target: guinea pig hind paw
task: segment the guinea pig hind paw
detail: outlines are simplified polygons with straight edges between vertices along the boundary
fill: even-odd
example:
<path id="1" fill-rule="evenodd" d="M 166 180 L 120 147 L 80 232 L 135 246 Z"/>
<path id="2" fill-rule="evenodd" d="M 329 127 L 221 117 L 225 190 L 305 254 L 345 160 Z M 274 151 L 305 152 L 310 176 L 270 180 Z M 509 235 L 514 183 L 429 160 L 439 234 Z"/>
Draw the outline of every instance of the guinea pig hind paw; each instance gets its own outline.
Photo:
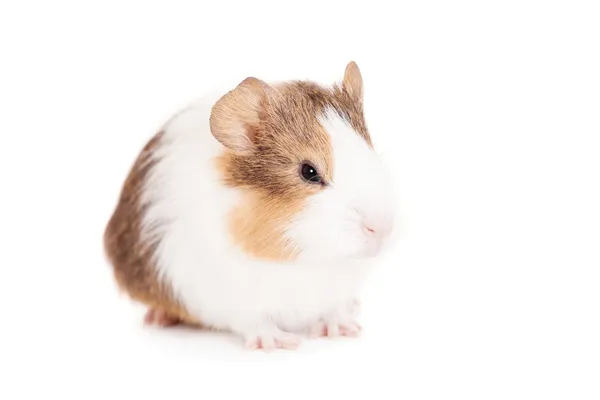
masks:
<path id="1" fill-rule="evenodd" d="M 145 324 L 149 325 L 153 325 L 161 327 L 166 327 L 178 325 L 181 322 L 180 319 L 169 314 L 163 310 L 158 308 L 151 308 L 146 312 L 144 319 Z"/>

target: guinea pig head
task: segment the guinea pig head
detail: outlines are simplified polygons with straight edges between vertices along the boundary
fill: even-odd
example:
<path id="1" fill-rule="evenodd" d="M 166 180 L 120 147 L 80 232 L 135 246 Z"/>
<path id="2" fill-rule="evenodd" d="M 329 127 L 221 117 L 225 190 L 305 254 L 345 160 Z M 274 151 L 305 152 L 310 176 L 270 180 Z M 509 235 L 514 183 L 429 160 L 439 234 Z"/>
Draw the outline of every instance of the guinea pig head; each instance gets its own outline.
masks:
<path id="1" fill-rule="evenodd" d="M 282 261 L 297 260 L 332 261 L 376 257 L 391 232 L 394 219 L 388 174 L 373 145 L 363 112 L 363 82 L 358 66 L 351 61 L 346 68 L 342 83 L 327 87 L 308 81 L 293 81 L 272 85 L 252 77 L 246 79 L 216 102 L 212 110 L 210 121 L 212 134 L 226 149 L 217 164 L 224 183 L 241 194 L 242 200 L 229 216 L 228 226 L 233 241 L 252 256 Z"/>

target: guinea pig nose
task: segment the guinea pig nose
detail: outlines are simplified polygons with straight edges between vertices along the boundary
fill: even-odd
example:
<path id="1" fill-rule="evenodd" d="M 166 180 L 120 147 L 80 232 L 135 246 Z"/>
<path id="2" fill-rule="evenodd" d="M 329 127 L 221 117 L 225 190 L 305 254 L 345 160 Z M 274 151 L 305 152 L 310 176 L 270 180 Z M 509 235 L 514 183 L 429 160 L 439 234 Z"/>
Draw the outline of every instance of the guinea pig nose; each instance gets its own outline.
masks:
<path id="1" fill-rule="evenodd" d="M 363 221 L 363 229 L 367 235 L 372 236 L 379 235 L 381 230 L 379 226 L 378 225 L 372 221 Z"/>
<path id="2" fill-rule="evenodd" d="M 374 236 L 383 237 L 387 236 L 390 232 L 392 227 L 391 221 L 384 219 L 371 219 L 363 221 L 363 229 L 365 233 L 369 236 Z"/>

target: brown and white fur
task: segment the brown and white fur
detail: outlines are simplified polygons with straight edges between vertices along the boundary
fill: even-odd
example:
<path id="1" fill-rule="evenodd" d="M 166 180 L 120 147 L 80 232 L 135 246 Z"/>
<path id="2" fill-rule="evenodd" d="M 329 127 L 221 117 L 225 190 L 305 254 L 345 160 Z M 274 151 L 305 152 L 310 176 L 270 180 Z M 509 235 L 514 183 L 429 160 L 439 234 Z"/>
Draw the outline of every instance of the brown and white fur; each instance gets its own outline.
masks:
<path id="1" fill-rule="evenodd" d="M 307 331 L 315 335 L 356 335 L 360 329 L 356 321 L 359 289 L 392 228 L 394 218 L 388 176 L 374 148 L 363 114 L 363 91 L 361 74 L 356 64 L 352 62 L 347 65 L 342 83 L 326 86 L 307 81 L 293 81 L 271 84 L 255 78 L 247 78 L 232 90 L 214 99 L 207 98 L 194 103 L 172 118 L 148 143 L 133 166 L 124 184 L 119 201 L 105 231 L 105 248 L 119 285 L 131 298 L 149 306 L 147 321 L 166 326 L 182 322 L 238 333 L 250 348 L 295 348 L 299 345 L 298 332 Z M 302 174 L 302 165 L 308 163 L 319 173 L 320 182 L 307 181 Z"/>

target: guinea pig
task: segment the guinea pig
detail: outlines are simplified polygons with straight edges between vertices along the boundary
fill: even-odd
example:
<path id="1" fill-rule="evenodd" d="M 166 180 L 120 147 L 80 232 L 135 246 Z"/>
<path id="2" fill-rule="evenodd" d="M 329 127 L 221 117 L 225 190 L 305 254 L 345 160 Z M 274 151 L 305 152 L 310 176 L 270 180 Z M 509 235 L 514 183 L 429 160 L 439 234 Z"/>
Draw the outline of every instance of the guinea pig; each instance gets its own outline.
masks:
<path id="1" fill-rule="evenodd" d="M 363 112 L 363 80 L 356 62 L 349 62 L 341 81 L 325 85 L 306 80 L 289 80 L 273 84 L 250 76 L 230 90 L 193 102 L 170 119 L 145 145 L 130 169 L 104 233 L 104 248 L 118 286 L 132 300 L 148 307 L 145 323 L 166 326 L 182 323 L 236 334 L 249 349 L 297 349 L 301 337 L 358 336 L 362 328 L 358 325 L 359 294 L 365 280 L 391 238 L 394 216 L 390 177 L 374 146 Z"/>

